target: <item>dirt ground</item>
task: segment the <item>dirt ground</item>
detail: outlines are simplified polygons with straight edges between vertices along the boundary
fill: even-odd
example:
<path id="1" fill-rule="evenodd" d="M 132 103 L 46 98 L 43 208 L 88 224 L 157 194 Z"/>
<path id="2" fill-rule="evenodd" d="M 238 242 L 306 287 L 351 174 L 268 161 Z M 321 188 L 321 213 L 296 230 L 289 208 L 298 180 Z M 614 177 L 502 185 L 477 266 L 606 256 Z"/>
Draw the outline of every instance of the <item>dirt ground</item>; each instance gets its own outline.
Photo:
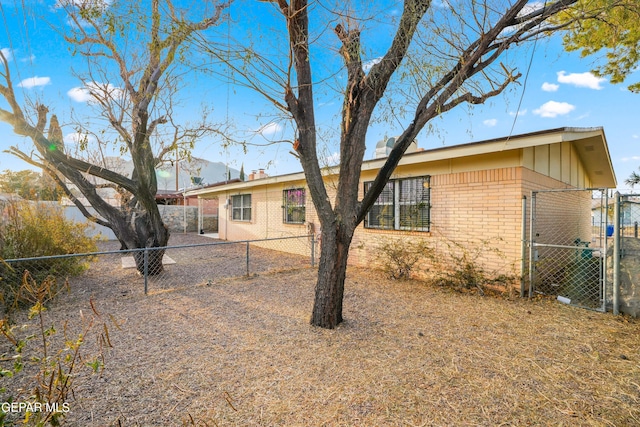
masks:
<path id="1" fill-rule="evenodd" d="M 316 272 L 302 263 L 289 270 L 286 265 L 264 270 L 248 278 L 220 278 L 201 285 L 156 290 L 147 296 L 120 277 L 121 271 L 112 267 L 109 284 L 97 287 L 89 282 L 74 281 L 69 295 L 63 296 L 46 312 L 48 324 L 67 322 L 70 330 L 91 312 L 90 298 L 105 320 L 112 316 L 119 328 L 108 322 L 111 347 L 105 351 L 105 366 L 101 375 L 80 374 L 66 423 L 73 426 L 451 426 L 542 425 L 619 426 L 640 425 L 640 321 L 578 309 L 548 299 L 514 300 L 455 292 L 416 281 L 389 281 L 378 272 L 349 268 L 344 301 L 345 322 L 333 331 L 309 326 Z M 84 351 L 89 354 L 96 349 L 96 340 L 87 338 Z M 278 258 L 268 255 L 264 262 Z"/>

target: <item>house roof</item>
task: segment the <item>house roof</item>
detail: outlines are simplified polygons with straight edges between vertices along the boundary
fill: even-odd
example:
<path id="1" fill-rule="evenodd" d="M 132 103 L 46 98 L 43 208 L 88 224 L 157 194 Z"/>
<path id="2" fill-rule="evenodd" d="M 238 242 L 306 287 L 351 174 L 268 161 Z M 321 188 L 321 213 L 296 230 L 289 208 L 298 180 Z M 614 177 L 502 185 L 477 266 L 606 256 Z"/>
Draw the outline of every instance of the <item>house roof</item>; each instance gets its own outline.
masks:
<path id="1" fill-rule="evenodd" d="M 590 177 L 593 186 L 598 187 L 614 188 L 617 184 L 603 128 L 583 128 L 563 127 L 500 138 L 423 150 L 403 155 L 398 166 L 408 165 L 482 155 L 545 145 L 569 142 L 573 145 Z M 218 187 L 214 190 L 230 190 L 250 188 L 256 186 L 303 180 L 305 179 L 303 171 L 289 174 L 269 177 L 250 181 L 232 183 Z M 380 169 L 384 164 L 386 157 L 363 161 L 362 172 Z M 213 193 L 212 189 L 197 189 L 185 193 L 189 195 L 198 195 L 205 198 L 207 193 Z M 337 173 L 337 167 L 327 169 L 326 175 L 331 175 Z"/>
<path id="2" fill-rule="evenodd" d="M 0 193 L 0 202 L 4 202 L 19 201 L 24 199 L 20 196 L 16 194 L 10 193 Z"/>

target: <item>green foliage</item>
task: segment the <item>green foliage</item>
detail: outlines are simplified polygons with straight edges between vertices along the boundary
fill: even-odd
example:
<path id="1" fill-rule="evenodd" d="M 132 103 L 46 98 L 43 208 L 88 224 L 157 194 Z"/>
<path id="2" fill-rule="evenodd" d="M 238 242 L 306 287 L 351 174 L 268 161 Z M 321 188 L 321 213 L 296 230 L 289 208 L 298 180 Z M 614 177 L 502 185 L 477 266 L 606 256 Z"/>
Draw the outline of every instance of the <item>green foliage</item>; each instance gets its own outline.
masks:
<path id="1" fill-rule="evenodd" d="M 46 175 L 30 170 L 14 171 L 6 170 L 0 174 L 0 192 L 16 195 L 24 199 L 31 200 L 47 200 L 52 201 L 59 200 L 63 193 L 62 189 L 58 187 L 54 181 Z"/>
<path id="2" fill-rule="evenodd" d="M 405 280 L 411 278 L 412 272 L 416 272 L 416 267 L 420 267 L 424 271 L 433 259 L 435 254 L 433 249 L 423 240 L 410 240 L 390 239 L 380 243 L 376 255 L 376 259 L 381 265 L 383 270 L 388 277 L 392 279 Z"/>
<path id="3" fill-rule="evenodd" d="M 640 174 L 634 171 L 630 174 L 630 176 L 625 181 L 626 184 L 632 186 L 630 187 L 634 187 L 636 185 L 640 184 Z"/>
<path id="4" fill-rule="evenodd" d="M 0 259 L 14 259 L 78 253 L 96 252 L 98 237 L 89 237 L 84 233 L 89 225 L 67 220 L 60 208 L 27 202 L 11 202 L 3 207 L 3 220 L 0 224 Z M 88 268 L 88 257 L 68 257 L 62 258 L 12 263 L 11 268 L 6 265 L 0 265 L 0 294 L 6 310 L 22 302 L 19 290 L 23 282 L 25 270 L 39 282 L 47 283 L 52 290 L 53 294 L 57 293 L 56 278 L 78 275 Z"/>
<path id="5" fill-rule="evenodd" d="M 580 51 L 583 57 L 592 55 L 604 51 L 604 57 L 606 63 L 595 68 L 594 73 L 599 76 L 609 76 L 612 83 L 621 83 L 632 73 L 636 70 L 640 61 L 640 3 L 636 0 L 622 0 L 614 2 L 610 0 L 580 0 L 574 7 L 559 17 L 560 21 L 567 22 L 574 20 L 578 17 L 587 16 L 586 19 L 578 19 L 572 24 L 564 37 L 564 44 L 566 51 Z M 640 93 L 640 82 L 636 82 L 627 87 L 633 92 Z"/>
<path id="6" fill-rule="evenodd" d="M 27 272 L 23 277 L 20 291 L 31 304 L 27 318 L 22 325 L 13 324 L 8 318 L 0 320 L 0 344 L 2 348 L 10 350 L 0 356 L 0 399 L 6 404 L 14 404 L 9 411 L 0 411 L 0 426 L 24 425 L 31 426 L 61 425 L 66 414 L 71 408 L 70 398 L 74 396 L 79 376 L 75 373 L 84 365 L 90 367 L 93 372 L 101 372 L 104 362 L 102 351 L 104 347 L 111 347 L 106 323 L 101 321 L 101 317 L 91 302 L 92 314 L 88 317 L 83 317 L 81 332 L 72 336 L 65 325 L 61 330 L 47 323 L 45 315 L 50 286 L 47 282 L 38 283 Z M 90 356 L 81 354 L 81 349 L 90 332 L 95 332 L 99 346 L 98 353 Z M 26 394 L 18 392 L 19 389 L 26 390 Z"/>

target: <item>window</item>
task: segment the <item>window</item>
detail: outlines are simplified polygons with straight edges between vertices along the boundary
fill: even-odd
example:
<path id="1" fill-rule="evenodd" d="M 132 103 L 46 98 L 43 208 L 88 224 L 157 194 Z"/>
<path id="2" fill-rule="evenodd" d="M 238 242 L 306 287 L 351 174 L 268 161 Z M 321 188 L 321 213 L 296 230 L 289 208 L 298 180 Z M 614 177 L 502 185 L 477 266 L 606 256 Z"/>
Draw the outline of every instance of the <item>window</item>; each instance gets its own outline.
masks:
<path id="1" fill-rule="evenodd" d="M 293 224 L 301 224 L 305 222 L 305 189 L 301 188 L 296 189 L 288 189 L 283 191 L 283 222 Z"/>
<path id="2" fill-rule="evenodd" d="M 251 194 L 245 194 L 243 195 L 238 195 L 232 196 L 232 220 L 241 221 L 251 221 Z"/>
<path id="3" fill-rule="evenodd" d="M 365 221 L 365 228 L 388 229 L 422 231 L 430 231 L 430 176 L 397 180 L 390 180 L 368 212 Z M 365 182 L 365 192 L 369 190 L 373 182 Z"/>

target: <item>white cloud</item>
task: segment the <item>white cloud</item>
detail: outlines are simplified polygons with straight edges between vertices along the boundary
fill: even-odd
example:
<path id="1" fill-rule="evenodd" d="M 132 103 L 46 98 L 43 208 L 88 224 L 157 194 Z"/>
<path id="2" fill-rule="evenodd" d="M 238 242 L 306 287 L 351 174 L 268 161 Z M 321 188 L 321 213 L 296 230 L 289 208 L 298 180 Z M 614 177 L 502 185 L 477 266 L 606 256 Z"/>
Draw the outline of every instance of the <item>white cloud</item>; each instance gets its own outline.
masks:
<path id="1" fill-rule="evenodd" d="M 12 58 L 12 51 L 8 48 L 2 48 L 0 50 L 7 61 L 8 62 L 10 62 Z"/>
<path id="2" fill-rule="evenodd" d="M 333 152 L 331 155 L 327 156 L 325 160 L 329 166 L 334 166 L 339 164 L 340 160 L 340 153 L 336 152 Z"/>
<path id="3" fill-rule="evenodd" d="M 524 6 L 518 14 L 518 17 L 522 17 L 527 15 L 531 13 L 544 8 L 546 3 L 542 2 L 533 1 Z M 512 34 L 516 31 L 522 28 L 526 24 L 522 23 L 513 26 L 507 27 L 500 33 L 500 37 L 504 37 Z"/>
<path id="4" fill-rule="evenodd" d="M 446 0 L 437 0 L 433 3 L 434 5 L 434 7 L 446 9 L 452 9 L 452 5 L 451 5 L 450 1 Z"/>
<path id="5" fill-rule="evenodd" d="M 573 85 L 577 87 L 582 87 L 597 90 L 604 89 L 600 84 L 606 81 L 606 78 L 597 77 L 590 72 L 580 73 L 571 73 L 567 75 L 565 71 L 561 71 L 557 73 L 558 78 L 558 82 Z"/>
<path id="6" fill-rule="evenodd" d="M 621 161 L 624 162 L 632 161 L 637 162 L 639 159 L 640 161 L 640 156 L 634 156 L 630 157 L 625 157 L 621 158 Z"/>
<path id="7" fill-rule="evenodd" d="M 85 102 L 90 103 L 94 101 L 96 97 L 100 99 L 110 98 L 113 99 L 118 99 L 124 96 L 123 90 L 108 83 L 106 84 L 95 82 L 87 84 L 85 87 L 75 87 L 69 90 L 67 94 L 71 99 L 77 102 Z"/>
<path id="8" fill-rule="evenodd" d="M 22 58 L 19 59 L 20 62 L 33 62 L 35 60 L 36 56 L 34 55 L 30 55 L 30 56 Z"/>
<path id="9" fill-rule="evenodd" d="M 375 58 L 369 61 L 364 62 L 362 66 L 363 70 L 365 73 L 369 71 L 373 66 L 381 62 L 383 58 L 381 57 L 377 57 L 379 58 Z"/>
<path id="10" fill-rule="evenodd" d="M 54 7 L 58 8 L 72 6 L 88 8 L 88 7 L 105 8 L 111 4 L 113 0 L 58 0 L 54 6 Z"/>
<path id="11" fill-rule="evenodd" d="M 264 137 L 269 137 L 281 132 L 283 130 L 282 126 L 277 123 L 273 122 L 271 122 L 261 127 L 258 131 L 258 133 L 262 135 Z"/>
<path id="12" fill-rule="evenodd" d="M 533 113 L 542 117 L 547 118 L 554 118 L 560 115 L 564 115 L 569 113 L 575 109 L 574 105 L 564 102 L 548 101 L 539 108 L 533 111 Z"/>
<path id="13" fill-rule="evenodd" d="M 524 6 L 518 16 L 523 16 L 545 7 L 546 3 L 544 2 L 533 1 Z"/>
<path id="14" fill-rule="evenodd" d="M 483 121 L 483 124 L 488 127 L 493 127 L 497 125 L 497 119 L 488 119 Z"/>
<path id="15" fill-rule="evenodd" d="M 90 144 L 97 141 L 95 137 L 91 135 L 85 134 L 78 132 L 75 132 L 64 135 L 63 140 L 66 144 L 79 145 L 82 143 Z"/>
<path id="16" fill-rule="evenodd" d="M 559 85 L 551 83 L 545 82 L 544 82 L 541 87 L 542 90 L 546 92 L 555 92 L 559 89 Z"/>
<path id="17" fill-rule="evenodd" d="M 48 77 L 40 77 L 36 76 L 34 77 L 28 78 L 21 81 L 18 85 L 18 87 L 26 88 L 28 89 L 36 87 L 48 85 L 51 83 L 51 79 Z"/>
<path id="18" fill-rule="evenodd" d="M 67 95 L 73 100 L 77 102 L 89 102 L 92 98 L 92 97 L 89 90 L 85 88 L 79 87 L 74 87 L 67 92 Z"/>
<path id="19" fill-rule="evenodd" d="M 518 117 L 526 115 L 528 111 L 527 109 L 523 109 L 516 112 L 509 112 L 509 115 L 513 117 L 517 116 Z"/>
<path id="20" fill-rule="evenodd" d="M 639 139 L 640 137 L 640 135 L 636 134 L 632 135 L 632 138 L 635 139 Z"/>

